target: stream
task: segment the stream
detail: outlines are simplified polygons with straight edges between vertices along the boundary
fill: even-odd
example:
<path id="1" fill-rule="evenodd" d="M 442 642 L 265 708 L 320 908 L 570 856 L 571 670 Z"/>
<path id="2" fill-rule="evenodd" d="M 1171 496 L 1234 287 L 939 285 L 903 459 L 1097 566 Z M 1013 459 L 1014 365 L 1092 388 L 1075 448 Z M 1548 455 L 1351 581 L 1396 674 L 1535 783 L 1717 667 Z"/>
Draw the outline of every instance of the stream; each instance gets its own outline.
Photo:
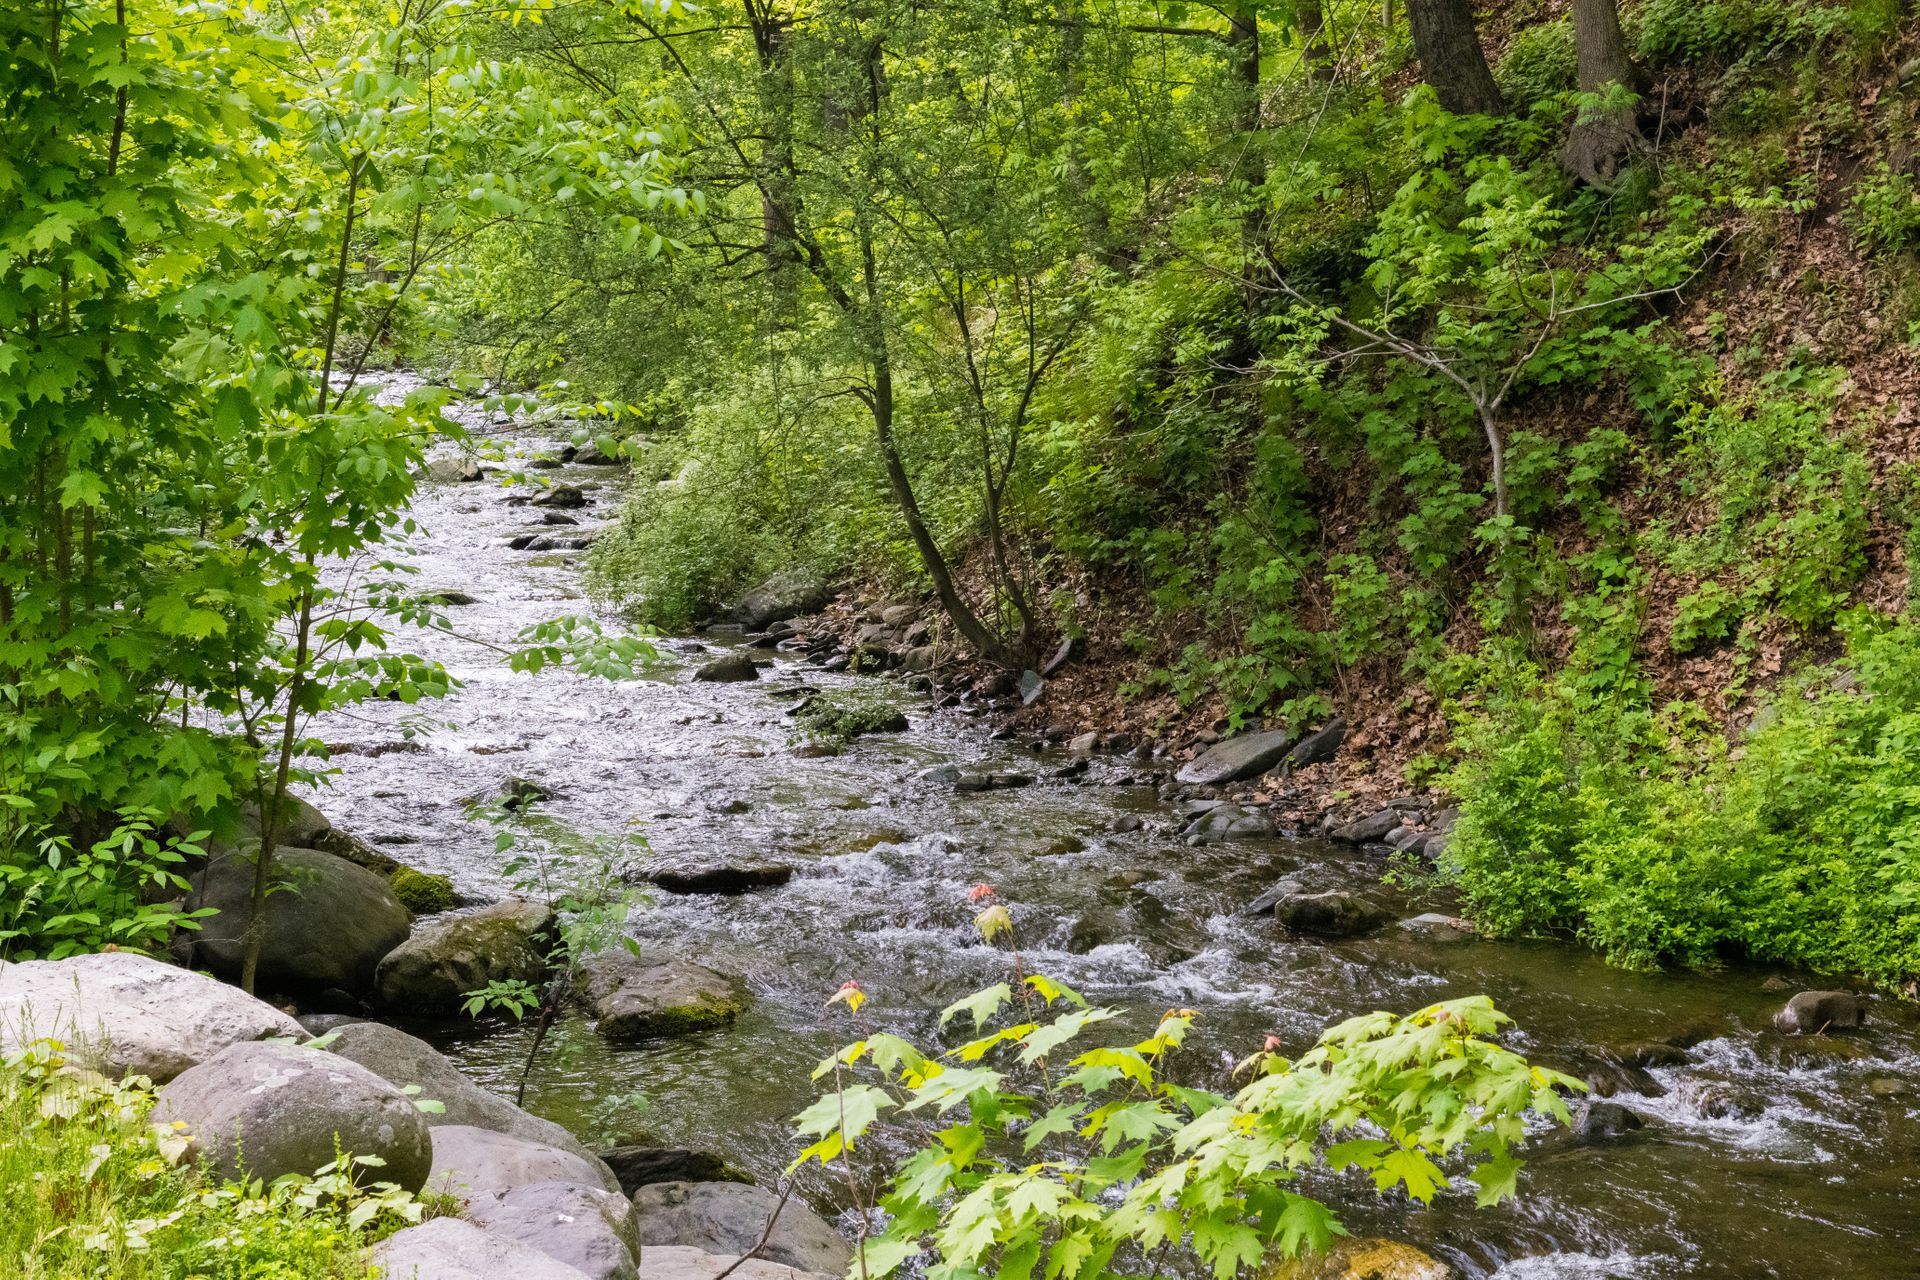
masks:
<path id="1" fill-rule="evenodd" d="M 1352 1233 L 1408 1240 L 1476 1277 L 1920 1277 L 1920 1031 L 1908 1007 L 1877 998 L 1862 1034 L 1785 1039 L 1768 1022 L 1790 992 L 1763 988 L 1773 969 L 1643 975 L 1610 969 L 1575 946 L 1451 939 L 1399 926 L 1338 943 L 1297 937 L 1243 907 L 1284 872 L 1318 888 L 1378 888 L 1381 860 L 1343 845 L 1273 838 L 1191 849 L 1150 786 L 1120 785 L 1131 765 L 1099 759 L 1077 780 L 1050 776 L 1071 757 L 989 737 L 983 722 L 930 707 L 896 682 L 825 672 L 787 653 L 755 683 L 694 684 L 691 670 L 738 637 L 665 638 L 646 678 L 614 684 L 563 672 L 517 675 L 483 648 L 424 631 L 400 642 L 444 663 L 465 687 L 430 709 L 380 703 L 323 721 L 316 733 L 339 746 L 330 787 L 314 798 L 345 828 L 477 900 L 507 892 L 491 828 L 467 817 L 466 797 L 496 795 L 509 777 L 532 779 L 553 794 L 543 811 L 576 832 L 617 841 L 642 835 L 657 856 L 772 858 L 798 868 L 790 883 L 734 897 L 651 894 L 628 925 L 644 951 L 683 955 L 745 978 L 749 1009 L 727 1030 L 614 1049 L 575 1016 L 562 1022 L 530 1085 L 527 1106 L 598 1144 L 642 1140 L 712 1152 L 770 1182 L 797 1149 L 787 1120 L 814 1097 L 811 1067 L 849 1036 L 844 1008 L 822 1004 L 848 978 L 863 984 L 869 1022 L 927 1044 L 944 1004 L 1008 976 L 1008 954 L 981 941 L 966 891 L 985 880 L 1012 909 L 1026 963 L 1148 1027 L 1170 1006 L 1199 1009 L 1188 1067 L 1213 1087 L 1270 1032 L 1297 1054 L 1329 1023 L 1368 1010 L 1408 1011 L 1443 998 L 1485 992 L 1519 1024 L 1507 1042 L 1541 1062 L 1572 1067 L 1596 1046 L 1674 1038 L 1690 1047 L 1615 1098 L 1647 1121 L 1644 1129 L 1591 1146 L 1546 1133 L 1531 1143 L 1518 1199 L 1484 1212 L 1456 1191 L 1427 1207 L 1376 1198 L 1361 1180 L 1319 1174 L 1305 1188 L 1335 1204 Z M 447 611 L 462 632 L 502 645 L 531 623 L 591 609 L 579 589 L 580 554 L 510 551 L 507 540 L 523 532 L 578 533 L 615 516 L 622 471 L 572 466 L 539 474 L 588 491 L 579 529 L 541 526 L 541 510 L 513 502 L 528 491 L 490 482 L 422 485 L 413 553 L 421 589 L 468 591 L 477 602 Z M 911 731 L 863 738 L 836 757 L 799 758 L 781 690 L 868 683 L 910 714 Z M 529 1030 L 511 1023 L 414 1026 L 483 1082 L 510 1094 Z M 1022 770 L 1041 779 L 1025 789 L 965 794 L 917 775 L 947 762 Z M 557 452 L 564 439 L 476 420 L 470 425 L 521 459 Z M 831 1185 L 802 1185 L 823 1212 L 841 1209 Z M 1146 825 L 1120 834 L 1115 820 L 1131 813 Z M 411 725 L 419 747 L 391 750 Z M 1796 989 L 1833 983 L 1787 974 Z"/>

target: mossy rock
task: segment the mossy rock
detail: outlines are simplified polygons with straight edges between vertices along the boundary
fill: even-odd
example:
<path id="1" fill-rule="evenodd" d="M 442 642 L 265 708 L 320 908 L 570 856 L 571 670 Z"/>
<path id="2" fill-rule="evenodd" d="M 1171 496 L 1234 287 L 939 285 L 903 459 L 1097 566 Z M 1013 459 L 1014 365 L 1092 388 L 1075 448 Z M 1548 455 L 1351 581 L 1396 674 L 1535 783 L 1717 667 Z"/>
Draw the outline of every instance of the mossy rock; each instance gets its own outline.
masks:
<path id="1" fill-rule="evenodd" d="M 845 742 L 866 734 L 905 731 L 910 727 L 905 714 L 887 700 L 867 693 L 819 695 L 809 700 L 796 714 L 796 722 L 803 732 L 818 740 Z"/>
<path id="2" fill-rule="evenodd" d="M 738 987 L 731 979 L 694 963 L 677 960 L 648 962 L 621 950 L 600 955 L 587 962 L 580 979 L 581 990 L 596 1019 L 596 1032 L 613 1041 L 628 1041 L 685 1035 L 728 1025 L 745 1007 Z"/>
<path id="3" fill-rule="evenodd" d="M 421 872 L 402 864 L 388 875 L 388 884 L 396 898 L 414 915 L 435 914 L 453 909 L 458 903 L 451 880 L 443 875 Z"/>

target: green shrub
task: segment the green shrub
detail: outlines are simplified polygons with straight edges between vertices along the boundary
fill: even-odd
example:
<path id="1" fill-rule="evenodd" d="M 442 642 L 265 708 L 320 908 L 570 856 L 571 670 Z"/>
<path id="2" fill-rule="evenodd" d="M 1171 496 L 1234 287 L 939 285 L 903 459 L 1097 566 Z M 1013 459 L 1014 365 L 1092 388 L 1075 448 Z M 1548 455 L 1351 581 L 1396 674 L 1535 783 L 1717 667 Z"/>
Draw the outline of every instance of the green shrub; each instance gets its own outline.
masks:
<path id="1" fill-rule="evenodd" d="M 163 948 L 176 928 L 198 929 L 197 917 L 212 914 L 211 909 L 190 913 L 148 901 L 157 889 L 165 898 L 184 894 L 190 886 L 181 871 L 189 858 L 201 856 L 206 831 L 179 840 L 158 829 L 156 814 L 129 809 L 118 814 L 118 824 L 108 835 L 78 850 L 70 837 L 42 830 L 9 845 L 0 841 L 0 959 L 60 958 L 112 945 L 141 951 Z"/>
<path id="2" fill-rule="evenodd" d="M 1577 86 L 1577 61 L 1571 22 L 1565 18 L 1522 28 L 1514 37 L 1495 70 L 1495 78 L 1510 101 L 1520 106 L 1573 91 Z"/>
<path id="3" fill-rule="evenodd" d="M 1893 169 L 1884 161 L 1859 183 L 1844 217 L 1861 249 L 1869 254 L 1890 255 L 1920 246 L 1920 193 L 1911 174 Z"/>
<path id="4" fill-rule="evenodd" d="M 458 904 L 451 880 L 447 876 L 421 872 L 409 867 L 401 866 L 388 875 L 388 883 L 396 898 L 412 913 L 418 915 L 446 912 Z"/>

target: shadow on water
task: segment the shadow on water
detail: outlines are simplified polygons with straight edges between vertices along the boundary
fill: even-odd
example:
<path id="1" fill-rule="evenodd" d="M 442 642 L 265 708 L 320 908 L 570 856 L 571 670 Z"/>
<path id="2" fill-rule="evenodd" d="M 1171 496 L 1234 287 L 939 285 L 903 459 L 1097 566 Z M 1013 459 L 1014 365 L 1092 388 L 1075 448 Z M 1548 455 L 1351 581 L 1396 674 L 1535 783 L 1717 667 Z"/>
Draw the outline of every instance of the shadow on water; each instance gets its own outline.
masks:
<path id="1" fill-rule="evenodd" d="M 1648 1122 L 1622 1141 L 1589 1147 L 1549 1133 L 1535 1140 L 1519 1201 L 1488 1212 L 1450 1194 L 1430 1209 L 1375 1199 L 1365 1187 L 1324 1175 L 1314 1189 L 1336 1200 L 1352 1230 L 1412 1240 L 1475 1274 L 1509 1277 L 1920 1277 L 1920 1039 L 1906 1010 L 1882 999 L 1867 1033 L 1842 1041 L 1785 1041 L 1767 1028 L 1782 995 L 1762 989 L 1763 971 L 1643 975 L 1612 970 L 1571 946 L 1449 941 L 1394 925 L 1368 938 L 1332 943 L 1301 939 L 1241 909 L 1282 873 L 1317 887 L 1351 886 L 1420 912 L 1379 885 L 1380 861 L 1316 841 L 1267 840 L 1196 849 L 1181 844 L 1149 789 L 1119 785 L 1123 766 L 1100 762 L 1076 782 L 1046 778 L 1025 790 L 959 795 L 915 775 L 945 761 L 1045 772 L 1051 765 L 959 718 L 935 717 L 888 685 L 915 720 L 910 733 L 863 740 L 838 757 L 796 759 L 781 688 L 859 684 L 782 657 L 762 682 L 694 685 L 690 670 L 718 641 L 668 640 L 653 679 L 611 685 L 568 675 L 518 676 L 441 635 L 413 638 L 465 682 L 416 751 L 373 755 L 364 749 L 397 739 L 402 708 L 323 727 L 322 736 L 347 744 L 325 806 L 348 828 L 478 897 L 505 891 L 490 829 L 469 820 L 462 802 L 519 775 L 551 790 L 550 813 L 584 833 L 643 833 L 660 855 L 776 857 L 797 867 L 791 883 L 733 898 L 656 895 L 629 927 L 646 950 L 684 954 L 744 976 L 754 1001 L 730 1029 L 616 1050 L 576 1019 L 563 1022 L 528 1091 L 531 1108 L 598 1142 L 642 1138 L 710 1150 L 766 1179 L 778 1174 L 795 1150 L 786 1120 L 811 1099 L 810 1070 L 846 1033 L 822 1001 L 848 977 L 869 991 L 868 1020 L 926 1042 L 937 1039 L 932 1010 L 1007 975 L 1007 956 L 979 940 L 965 892 L 985 880 L 1012 906 L 1025 962 L 1148 1026 L 1169 1006 L 1203 1011 L 1181 1067 L 1196 1084 L 1224 1085 L 1226 1065 L 1273 1032 L 1297 1052 L 1328 1022 L 1373 1009 L 1407 1010 L 1444 997 L 1485 992 L 1518 1021 L 1515 1046 L 1549 1064 L 1582 1067 L 1600 1047 L 1670 1039 L 1690 1047 L 1633 1079 L 1614 1097 Z M 481 482 L 427 487 L 419 499 L 421 584 L 470 592 L 479 602 L 451 612 L 463 630 L 503 643 L 523 626 L 581 607 L 574 558 L 510 552 L 504 543 L 540 521 L 505 488 Z M 485 1082 L 509 1093 L 525 1047 L 524 1027 L 459 1025 L 419 1028 Z M 588 490 L 581 526 L 611 518 L 620 491 L 616 470 L 573 468 L 555 474 Z M 507 442 L 529 456 L 555 446 L 529 435 Z M 1113 832 L 1122 813 L 1146 819 L 1141 831 Z M 835 1187 L 806 1188 L 832 1207 Z"/>

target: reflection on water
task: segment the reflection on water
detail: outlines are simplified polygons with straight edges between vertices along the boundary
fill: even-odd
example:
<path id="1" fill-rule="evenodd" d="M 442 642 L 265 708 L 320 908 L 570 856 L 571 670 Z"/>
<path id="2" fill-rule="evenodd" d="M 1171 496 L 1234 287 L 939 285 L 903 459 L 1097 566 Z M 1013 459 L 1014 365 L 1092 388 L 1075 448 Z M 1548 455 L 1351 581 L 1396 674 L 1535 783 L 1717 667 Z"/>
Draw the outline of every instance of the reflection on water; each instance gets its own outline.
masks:
<path id="1" fill-rule="evenodd" d="M 1318 1181 L 1356 1231 L 1406 1238 L 1476 1274 L 1526 1280 L 1620 1277 L 1920 1277 L 1920 1053 L 1907 1011 L 1880 1000 L 1869 1032 L 1841 1043 L 1783 1041 L 1766 1027 L 1780 1000 L 1753 970 L 1701 975 L 1620 973 L 1567 946 L 1436 941 L 1401 927 L 1340 944 L 1294 938 L 1240 908 L 1280 875 L 1376 892 L 1380 863 L 1340 846 L 1278 839 L 1193 850 L 1178 841 L 1149 789 L 1116 785 L 1122 766 L 1098 762 L 1083 779 L 960 797 L 915 775 L 946 761 L 1039 769 L 1055 764 L 907 699 L 913 732 L 864 740 L 837 758 L 795 759 L 780 688 L 847 685 L 861 678 L 820 673 L 785 655 L 758 684 L 692 685 L 690 668 L 723 639 L 667 641 L 653 679 L 615 685 L 564 675 L 516 676 L 471 646 L 428 634 L 415 647 L 443 660 L 467 686 L 437 711 L 455 724 L 426 730 L 419 753 L 341 754 L 327 809 L 344 826 L 479 897 L 505 891 L 490 830 L 466 819 L 462 798 L 494 791 L 510 776 L 533 778 L 554 793 L 548 811 L 578 830 L 616 836 L 640 830 L 661 854 L 774 858 L 798 868 L 790 884 L 736 898 L 655 896 L 630 927 L 648 950 L 686 954 L 744 976 L 754 1004 L 729 1030 L 614 1051 L 576 1020 L 562 1023 L 529 1088 L 529 1106 L 598 1142 L 642 1137 L 710 1150 L 766 1178 L 784 1168 L 795 1148 L 785 1121 L 811 1098 L 809 1072 L 846 1031 L 823 999 L 850 977 L 870 993 L 869 1021 L 935 1043 L 934 1009 L 1007 975 L 1007 955 L 981 943 L 965 891 L 985 880 L 1011 905 L 1026 962 L 1147 1025 L 1171 1005 L 1202 1009 L 1186 1067 L 1199 1083 L 1224 1084 L 1226 1064 L 1275 1032 L 1296 1052 L 1328 1022 L 1376 1007 L 1403 1011 L 1445 997 L 1486 991 L 1519 1022 L 1515 1046 L 1545 1061 L 1579 1067 L 1596 1047 L 1682 1036 L 1695 1047 L 1614 1097 L 1646 1118 L 1647 1127 L 1612 1145 L 1584 1146 L 1550 1133 L 1537 1140 L 1519 1203 L 1482 1213 L 1461 1195 L 1423 1211 L 1331 1176 Z M 526 625 L 583 607 L 571 559 L 508 551 L 506 540 L 539 524 L 538 509 L 512 504 L 512 490 L 484 483 L 430 487 L 419 500 L 421 584 L 470 592 L 479 603 L 449 611 L 462 630 L 500 644 Z M 421 1027 L 485 1082 L 507 1089 L 525 1051 L 524 1028 Z M 365 749 L 398 739 L 401 708 L 325 725 L 322 737 Z M 589 490 L 582 527 L 613 517 L 619 472 L 572 467 L 558 475 Z M 507 442 L 527 457 L 554 448 L 531 434 Z M 1113 833 L 1121 813 L 1147 818 L 1142 831 Z M 1085 844 L 1077 853 L 1045 852 L 1068 834 Z M 807 1189 L 832 1208 L 833 1187 Z"/>

